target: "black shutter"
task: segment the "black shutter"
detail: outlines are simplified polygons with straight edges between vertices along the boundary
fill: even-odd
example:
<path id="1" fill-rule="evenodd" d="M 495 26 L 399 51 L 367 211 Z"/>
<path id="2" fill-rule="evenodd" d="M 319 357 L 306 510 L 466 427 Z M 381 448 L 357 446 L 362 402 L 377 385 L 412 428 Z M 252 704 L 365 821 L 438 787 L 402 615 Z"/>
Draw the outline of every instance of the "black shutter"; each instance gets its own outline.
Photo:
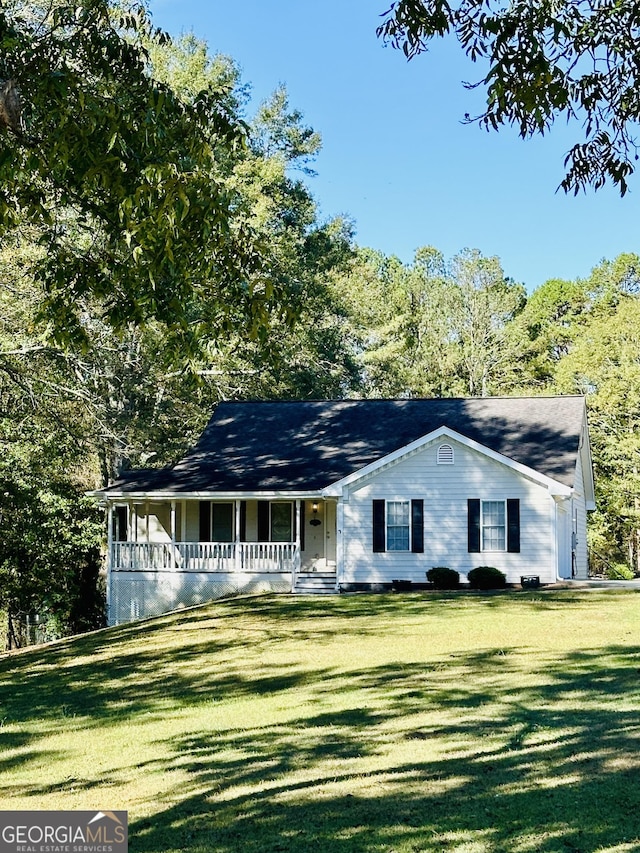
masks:
<path id="1" fill-rule="evenodd" d="M 386 549 L 386 535 L 385 512 L 385 500 L 375 499 L 373 502 L 373 552 L 384 552 Z"/>
<path id="2" fill-rule="evenodd" d="M 306 501 L 302 500 L 300 503 L 300 547 L 301 551 L 305 551 L 305 530 L 306 508 Z"/>
<path id="3" fill-rule="evenodd" d="M 411 516 L 412 520 L 411 535 L 411 551 L 414 553 L 424 553 L 424 546 L 423 499 L 412 499 L 411 504 Z"/>
<path id="4" fill-rule="evenodd" d="M 240 519 L 239 524 L 240 526 L 238 539 L 242 542 L 246 542 L 246 534 L 247 512 L 247 502 L 243 500 L 240 503 Z"/>
<path id="5" fill-rule="evenodd" d="M 520 503 L 519 499 L 507 499 L 507 551 L 511 553 L 520 553 Z"/>
<path id="6" fill-rule="evenodd" d="M 257 506 L 257 526 L 258 542 L 266 542 L 270 541 L 269 505 L 269 501 L 258 501 Z"/>
<path id="7" fill-rule="evenodd" d="M 211 541 L 211 503 L 207 501 L 201 501 L 199 504 L 199 542 L 207 542 Z"/>
<path id="8" fill-rule="evenodd" d="M 480 522 L 480 499 L 470 499 L 467 501 L 468 505 L 468 553 L 477 553 L 481 551 Z"/>

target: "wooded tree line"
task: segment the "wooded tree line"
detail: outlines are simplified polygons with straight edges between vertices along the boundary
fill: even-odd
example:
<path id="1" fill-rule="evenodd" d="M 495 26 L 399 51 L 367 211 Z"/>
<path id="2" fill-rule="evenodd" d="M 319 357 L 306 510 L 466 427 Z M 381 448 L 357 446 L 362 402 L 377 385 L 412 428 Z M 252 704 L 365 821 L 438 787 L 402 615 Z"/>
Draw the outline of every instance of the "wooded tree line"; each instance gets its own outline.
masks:
<path id="1" fill-rule="evenodd" d="M 16 617 L 39 612 L 53 635 L 86 629 L 102 622 L 98 583 L 103 516 L 83 492 L 107 482 L 126 467 L 170 464 L 197 438 L 218 400 L 577 393 L 587 394 L 595 457 L 599 508 L 591 523 L 593 567 L 600 570 L 623 563 L 636 568 L 639 562 L 640 258 L 630 254 L 603 263 L 585 280 L 547 282 L 531 294 L 505 276 L 499 261 L 468 249 L 449 259 L 433 247 L 420 248 L 411 264 L 355 244 L 348 220 L 321 220 L 308 184 L 320 137 L 290 105 L 283 86 L 249 118 L 249 91 L 232 59 L 208 54 L 206 46 L 191 35 L 172 42 L 153 32 L 142 8 L 114 9 L 104 2 L 28 4 L 14 0 L 0 11 L 0 505 L 0 606 Z"/>

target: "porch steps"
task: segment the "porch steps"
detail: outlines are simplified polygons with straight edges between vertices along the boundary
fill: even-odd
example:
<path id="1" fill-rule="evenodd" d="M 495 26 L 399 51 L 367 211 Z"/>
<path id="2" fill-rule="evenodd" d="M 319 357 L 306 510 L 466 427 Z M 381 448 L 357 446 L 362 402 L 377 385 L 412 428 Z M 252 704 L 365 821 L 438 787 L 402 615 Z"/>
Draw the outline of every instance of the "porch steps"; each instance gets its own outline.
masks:
<path id="1" fill-rule="evenodd" d="M 337 594 L 336 576 L 336 572 L 300 572 L 296 577 L 294 589 L 294 594 L 304 594 L 308 595 L 317 594 Z"/>

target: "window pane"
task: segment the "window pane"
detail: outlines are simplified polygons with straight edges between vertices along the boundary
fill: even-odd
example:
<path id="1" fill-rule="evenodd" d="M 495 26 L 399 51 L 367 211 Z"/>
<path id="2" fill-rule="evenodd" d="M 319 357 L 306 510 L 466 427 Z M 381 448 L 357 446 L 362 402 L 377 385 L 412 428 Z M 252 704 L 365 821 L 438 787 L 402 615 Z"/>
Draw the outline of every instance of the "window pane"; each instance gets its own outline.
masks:
<path id="1" fill-rule="evenodd" d="M 271 503 L 271 541 L 276 542 L 292 542 L 292 507 L 291 503 Z"/>
<path id="2" fill-rule="evenodd" d="M 117 506 L 114 508 L 113 519 L 113 535 L 114 541 L 127 541 L 128 537 L 128 506 Z"/>
<path id="3" fill-rule="evenodd" d="M 482 550 L 506 550 L 505 504 L 504 501 L 482 501 Z"/>
<path id="4" fill-rule="evenodd" d="M 409 501 L 387 502 L 387 549 L 390 551 L 409 551 L 410 529 L 410 505 Z"/>
<path id="5" fill-rule="evenodd" d="M 233 541 L 233 526 L 234 506 L 230 503 L 212 503 L 212 541 L 217 542 L 229 542 Z"/>

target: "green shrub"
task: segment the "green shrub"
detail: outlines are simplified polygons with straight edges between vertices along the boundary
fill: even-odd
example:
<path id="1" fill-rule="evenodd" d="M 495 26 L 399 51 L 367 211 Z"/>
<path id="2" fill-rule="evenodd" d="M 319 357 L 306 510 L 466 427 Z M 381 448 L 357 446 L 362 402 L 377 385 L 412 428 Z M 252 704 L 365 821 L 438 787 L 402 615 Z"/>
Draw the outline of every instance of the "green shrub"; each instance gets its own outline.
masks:
<path id="1" fill-rule="evenodd" d="M 468 573 L 468 577 L 469 583 L 472 588 L 482 590 L 498 589 L 506 587 L 506 575 L 496 568 L 491 566 L 480 566 L 475 568 Z"/>
<path id="2" fill-rule="evenodd" d="M 459 573 L 447 567 L 438 566 L 432 568 L 426 573 L 427 579 L 435 589 L 444 590 L 457 589 L 459 585 Z"/>
<path id="3" fill-rule="evenodd" d="M 609 565 L 606 570 L 606 578 L 612 580 L 631 580 L 635 577 L 634 572 L 630 569 L 626 563 L 616 562 Z"/>

